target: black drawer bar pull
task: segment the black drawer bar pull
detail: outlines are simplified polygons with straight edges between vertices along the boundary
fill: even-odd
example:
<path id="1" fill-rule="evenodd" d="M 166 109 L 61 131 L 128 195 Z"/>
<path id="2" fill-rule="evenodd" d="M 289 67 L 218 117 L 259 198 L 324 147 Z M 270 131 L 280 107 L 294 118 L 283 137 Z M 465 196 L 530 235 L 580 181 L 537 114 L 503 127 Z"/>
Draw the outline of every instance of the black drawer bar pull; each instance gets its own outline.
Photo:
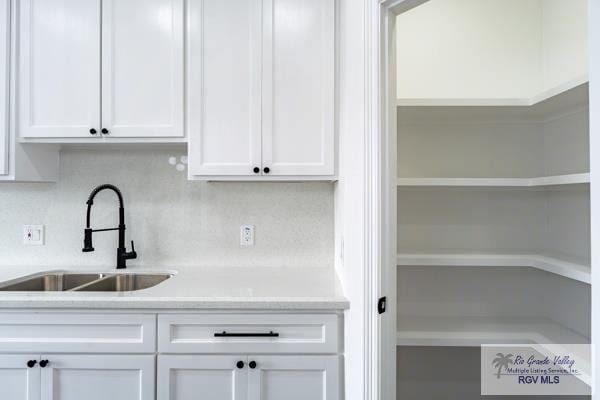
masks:
<path id="1" fill-rule="evenodd" d="M 214 337 L 279 337 L 279 333 L 274 333 L 276 332 L 271 331 L 268 333 L 229 333 L 225 331 L 221 332 L 214 333 Z"/>

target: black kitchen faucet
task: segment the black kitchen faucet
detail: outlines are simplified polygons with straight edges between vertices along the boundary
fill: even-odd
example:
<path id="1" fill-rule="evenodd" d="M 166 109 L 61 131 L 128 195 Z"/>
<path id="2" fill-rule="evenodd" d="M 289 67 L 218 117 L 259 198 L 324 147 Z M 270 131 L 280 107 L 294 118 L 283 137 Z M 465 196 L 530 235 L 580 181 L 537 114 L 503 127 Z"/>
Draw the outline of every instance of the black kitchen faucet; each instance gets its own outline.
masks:
<path id="1" fill-rule="evenodd" d="M 92 244 L 92 236 L 93 232 L 113 231 L 118 230 L 119 234 L 118 238 L 117 259 L 117 269 L 126 269 L 126 260 L 138 258 L 134 246 L 134 242 L 131 240 L 132 251 L 128 253 L 125 247 L 125 231 L 123 198 L 119 189 L 113 185 L 108 184 L 104 184 L 95 188 L 91 193 L 87 201 L 87 209 L 86 228 L 84 232 L 84 246 L 82 250 L 84 252 L 92 252 L 95 250 Z M 119 201 L 119 225 L 117 228 L 101 229 L 91 230 L 90 214 L 94 199 L 97 194 L 105 189 L 109 189 L 113 191 L 117 194 Z"/>

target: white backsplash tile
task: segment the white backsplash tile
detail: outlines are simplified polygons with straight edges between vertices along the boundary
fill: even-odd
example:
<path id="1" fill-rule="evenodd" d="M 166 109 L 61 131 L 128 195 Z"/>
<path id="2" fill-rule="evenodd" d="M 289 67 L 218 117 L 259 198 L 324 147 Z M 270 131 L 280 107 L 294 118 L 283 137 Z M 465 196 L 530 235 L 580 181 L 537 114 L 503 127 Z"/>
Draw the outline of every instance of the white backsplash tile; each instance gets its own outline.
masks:
<path id="1" fill-rule="evenodd" d="M 169 267 L 188 265 L 217 266 L 331 266 L 333 262 L 333 185 L 329 183 L 246 183 L 189 182 L 186 177 L 187 171 L 181 172 L 169 163 L 169 157 L 176 156 L 178 161 L 183 154 L 182 150 L 99 150 L 70 149 L 61 151 L 61 181 L 54 184 L 0 184 L 0 265 L 46 265 L 54 267 L 111 267 L 115 265 L 117 238 L 116 231 L 94 234 L 95 253 L 81 253 L 87 198 L 93 187 L 103 183 L 115 184 L 124 193 L 128 249 L 130 240 L 134 239 L 139 258 L 128 263 Z M 92 212 L 93 228 L 110 228 L 118 225 L 117 202 L 114 192 L 106 191 L 97 195 Z M 44 224 L 46 228 L 46 245 L 38 247 L 23 246 L 22 233 L 24 224 Z M 240 227 L 244 224 L 256 225 L 256 245 L 251 247 L 240 247 Z"/>

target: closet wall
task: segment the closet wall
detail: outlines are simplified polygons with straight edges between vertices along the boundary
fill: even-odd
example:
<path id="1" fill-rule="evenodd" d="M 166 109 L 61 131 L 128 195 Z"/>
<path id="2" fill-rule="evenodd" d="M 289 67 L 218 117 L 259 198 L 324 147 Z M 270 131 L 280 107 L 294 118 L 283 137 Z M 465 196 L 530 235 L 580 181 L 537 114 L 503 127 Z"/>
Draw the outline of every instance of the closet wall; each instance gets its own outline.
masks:
<path id="1" fill-rule="evenodd" d="M 398 399 L 407 400 L 428 398 L 479 399 L 479 346 L 486 343 L 589 343 L 591 323 L 589 124 L 587 69 L 587 0 L 433 0 L 397 17 L 398 115 L 398 184 L 397 335 Z M 441 374 L 434 371 L 464 356 L 465 368 L 455 373 Z"/>
<path id="2" fill-rule="evenodd" d="M 587 0 L 479 0 L 432 0 L 397 17 L 397 23 L 398 69 L 397 86 L 398 98 L 407 104 L 411 100 L 436 99 L 489 99 L 491 104 L 497 103 L 502 99 L 530 99 L 545 91 L 552 90 L 575 79 L 583 82 L 587 73 L 587 25 L 584 21 L 587 16 Z"/>

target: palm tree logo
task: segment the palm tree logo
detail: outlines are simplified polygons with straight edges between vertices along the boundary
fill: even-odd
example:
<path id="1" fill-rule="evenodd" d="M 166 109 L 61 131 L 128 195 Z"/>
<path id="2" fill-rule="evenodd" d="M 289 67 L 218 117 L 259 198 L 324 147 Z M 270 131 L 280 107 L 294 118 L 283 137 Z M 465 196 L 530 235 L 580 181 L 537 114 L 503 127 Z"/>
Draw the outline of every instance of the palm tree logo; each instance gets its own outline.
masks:
<path id="1" fill-rule="evenodd" d="M 501 373 L 503 368 L 506 369 L 508 368 L 510 364 L 514 364 L 512 359 L 513 355 L 511 354 L 504 355 L 503 353 L 496 353 L 497 357 L 492 361 L 492 365 L 499 370 L 497 372 L 496 376 L 498 380 L 499 378 L 500 380 Z"/>

